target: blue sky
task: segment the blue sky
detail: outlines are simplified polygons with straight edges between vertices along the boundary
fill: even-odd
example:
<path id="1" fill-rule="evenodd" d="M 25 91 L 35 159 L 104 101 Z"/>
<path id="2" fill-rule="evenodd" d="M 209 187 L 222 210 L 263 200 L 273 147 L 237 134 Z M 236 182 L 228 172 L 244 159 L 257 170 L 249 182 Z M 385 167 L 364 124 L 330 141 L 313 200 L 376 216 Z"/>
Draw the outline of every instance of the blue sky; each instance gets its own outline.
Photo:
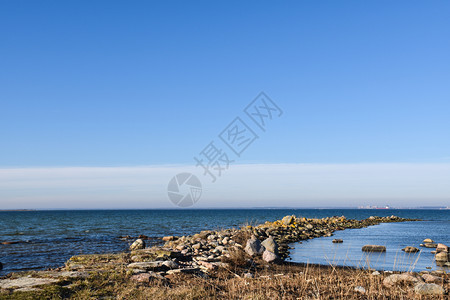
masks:
<path id="1" fill-rule="evenodd" d="M 110 167 L 193 164 L 193 158 L 231 122 L 260 91 L 265 91 L 284 111 L 283 116 L 271 123 L 266 133 L 259 131 L 260 137 L 239 159 L 237 163 L 264 164 L 297 163 L 328 164 L 389 163 L 450 164 L 450 84 L 450 18 L 450 3 L 443 1 L 286 1 L 279 3 L 264 1 L 135 1 L 131 2 L 113 1 L 1 1 L 0 6 L 0 99 L 1 107 L 0 130 L 2 138 L 0 150 L 0 168 Z"/>

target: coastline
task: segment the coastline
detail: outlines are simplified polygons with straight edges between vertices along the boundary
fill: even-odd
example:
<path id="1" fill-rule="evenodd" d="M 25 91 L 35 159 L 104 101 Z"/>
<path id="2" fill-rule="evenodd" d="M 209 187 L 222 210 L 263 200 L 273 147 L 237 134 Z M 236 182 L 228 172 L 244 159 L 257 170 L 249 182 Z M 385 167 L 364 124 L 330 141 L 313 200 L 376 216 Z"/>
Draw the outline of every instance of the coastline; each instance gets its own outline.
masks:
<path id="1" fill-rule="evenodd" d="M 393 216 L 389 217 L 371 217 L 360 221 L 348 219 L 344 217 L 331 217 L 319 219 L 298 218 L 286 215 L 283 219 L 254 226 L 248 225 L 238 229 L 209 230 L 188 236 L 167 236 L 163 238 L 165 245 L 145 248 L 145 240 L 139 239 L 132 244 L 129 252 L 114 254 L 98 254 L 73 256 L 64 266 L 53 270 L 12 273 L 0 280 L 0 299 L 52 297 L 73 298 L 83 295 L 87 297 L 108 296 L 116 296 L 123 298 L 149 299 L 149 295 L 161 298 L 231 298 L 237 296 L 237 290 L 230 289 L 230 285 L 240 286 L 248 295 L 264 297 L 273 287 L 288 284 L 291 289 L 282 293 L 271 291 L 270 297 L 277 298 L 293 297 L 297 292 L 299 296 L 312 297 L 318 293 L 325 298 L 331 298 L 345 294 L 347 298 L 357 298 L 364 294 L 372 297 L 381 292 L 394 299 L 419 293 L 431 293 L 421 291 L 433 287 L 440 297 L 445 297 L 449 288 L 447 275 L 436 271 L 407 274 L 403 274 L 409 289 L 403 291 L 405 280 L 395 279 L 403 285 L 389 284 L 395 274 L 388 272 L 383 273 L 348 267 L 339 267 L 286 262 L 285 258 L 289 256 L 289 243 L 324 236 L 331 236 L 334 231 L 352 228 L 360 228 L 390 222 L 417 221 Z M 309 285 L 314 281 L 319 290 L 314 292 Z M 334 286 L 340 282 L 341 290 L 335 290 Z M 376 290 L 367 286 L 380 286 Z M 361 285 L 355 286 L 359 279 Z"/>

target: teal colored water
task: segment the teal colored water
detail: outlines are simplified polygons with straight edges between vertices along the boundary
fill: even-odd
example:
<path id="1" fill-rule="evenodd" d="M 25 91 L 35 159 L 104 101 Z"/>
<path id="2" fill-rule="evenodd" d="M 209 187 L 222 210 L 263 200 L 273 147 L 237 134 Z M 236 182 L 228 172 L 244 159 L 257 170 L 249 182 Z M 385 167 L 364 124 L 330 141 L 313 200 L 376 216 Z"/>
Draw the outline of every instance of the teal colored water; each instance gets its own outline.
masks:
<path id="1" fill-rule="evenodd" d="M 344 253 L 357 262 L 361 253 L 359 245 L 366 243 L 379 243 L 387 246 L 389 251 L 377 261 L 385 262 L 380 268 L 392 269 L 391 254 L 404 245 L 417 245 L 425 238 L 431 238 L 439 242 L 450 244 L 449 234 L 450 230 L 450 210 L 372 210 L 338 209 L 216 209 L 214 210 L 122 210 L 100 211 L 44 211 L 0 212 L 0 242 L 11 241 L 19 243 L 6 245 L 0 244 L 0 261 L 3 265 L 0 275 L 19 270 L 37 270 L 60 266 L 73 255 L 81 254 L 106 253 L 125 251 L 132 240 L 122 240 L 118 237 L 128 235 L 135 237 L 142 234 L 154 238 L 148 241 L 150 244 L 159 242 L 157 238 L 167 235 L 182 235 L 191 234 L 207 229 L 238 227 L 247 223 L 256 224 L 275 220 L 291 214 L 304 217 L 315 217 L 344 216 L 354 219 L 363 219 L 372 215 L 387 216 L 394 214 L 402 217 L 423 219 L 427 222 L 419 222 L 384 224 L 363 229 L 339 231 L 333 236 L 344 239 L 343 245 L 334 245 L 326 238 L 315 239 L 296 245 L 291 257 L 294 261 L 327 264 L 331 257 Z M 420 259 L 425 259 L 423 266 L 427 266 L 430 255 L 422 252 Z M 328 258 L 321 256 L 317 249 L 329 249 L 325 254 Z M 345 264 L 352 262 L 348 259 Z"/>

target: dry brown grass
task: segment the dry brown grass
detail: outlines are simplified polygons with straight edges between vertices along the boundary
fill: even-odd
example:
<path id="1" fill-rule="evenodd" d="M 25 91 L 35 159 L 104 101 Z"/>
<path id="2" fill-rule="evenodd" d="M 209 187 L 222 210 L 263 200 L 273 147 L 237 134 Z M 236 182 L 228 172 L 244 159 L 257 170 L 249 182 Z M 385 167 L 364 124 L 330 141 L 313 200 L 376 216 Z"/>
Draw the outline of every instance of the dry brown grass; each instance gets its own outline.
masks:
<path id="1" fill-rule="evenodd" d="M 235 265 L 228 269 L 220 269 L 211 273 L 207 278 L 193 274 L 179 274 L 167 276 L 167 281 L 155 280 L 146 284 L 139 284 L 129 280 L 130 274 L 125 269 L 112 272 L 102 272 L 94 273 L 88 280 L 75 280 L 64 284 L 71 284 L 71 288 L 56 286 L 47 287 L 43 292 L 21 293 L 0 296 L 0 299 L 60 299 L 64 298 L 79 299 L 448 299 L 449 296 L 419 297 L 408 286 L 400 286 L 390 289 L 383 287 L 382 282 L 385 275 L 372 276 L 368 271 L 343 268 L 292 264 L 270 265 L 257 262 L 253 264 Z M 358 286 L 362 286 L 366 289 L 366 294 L 361 294 L 354 290 Z M 255 278 L 243 278 L 246 272 L 254 274 Z M 448 283 L 443 285 L 448 292 L 449 287 Z"/>

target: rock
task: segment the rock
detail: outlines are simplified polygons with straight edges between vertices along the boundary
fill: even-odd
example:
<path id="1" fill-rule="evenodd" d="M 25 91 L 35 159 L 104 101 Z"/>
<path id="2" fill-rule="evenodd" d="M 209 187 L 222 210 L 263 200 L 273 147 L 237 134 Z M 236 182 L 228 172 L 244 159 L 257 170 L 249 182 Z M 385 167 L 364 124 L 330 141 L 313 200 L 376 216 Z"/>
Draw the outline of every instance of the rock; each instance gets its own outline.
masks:
<path id="1" fill-rule="evenodd" d="M 245 273 L 244 276 L 244 278 L 254 278 L 254 274 L 250 273 Z"/>
<path id="2" fill-rule="evenodd" d="M 144 273 L 139 274 L 131 276 L 131 278 L 130 279 L 137 282 L 146 283 L 150 282 L 150 281 L 152 278 L 162 280 L 166 280 L 166 278 L 159 274 L 151 271 L 150 272 Z"/>
<path id="3" fill-rule="evenodd" d="M 266 250 L 276 254 L 278 254 L 278 245 L 274 239 L 272 238 L 274 237 L 270 237 L 266 239 L 261 243 L 261 244 L 265 249 Z"/>
<path id="4" fill-rule="evenodd" d="M 130 249 L 131 251 L 136 250 L 144 249 L 145 247 L 145 242 L 141 239 L 137 239 L 130 247 Z"/>
<path id="5" fill-rule="evenodd" d="M 359 293 L 363 294 L 367 293 L 366 292 L 365 288 L 361 286 L 356 286 L 354 290 Z"/>
<path id="6" fill-rule="evenodd" d="M 380 275 L 380 272 L 376 271 L 372 272 L 371 274 L 375 276 Z"/>
<path id="7" fill-rule="evenodd" d="M 164 264 L 170 262 L 168 261 L 153 261 L 151 262 L 137 262 L 127 265 L 127 268 L 134 269 L 142 269 L 146 270 L 155 269 L 163 267 L 168 267 Z"/>
<path id="8" fill-rule="evenodd" d="M 427 283 L 441 283 L 443 282 L 443 278 L 429 274 L 423 274 L 422 276 L 423 280 Z"/>
<path id="9" fill-rule="evenodd" d="M 294 223 L 295 219 L 295 216 L 293 215 L 291 216 L 287 216 L 283 217 L 283 219 L 281 220 L 284 225 L 289 225 L 293 223 Z"/>
<path id="10" fill-rule="evenodd" d="M 200 271 L 200 269 L 198 268 L 193 267 L 189 268 L 185 268 L 170 270 L 166 272 L 168 275 L 180 273 L 194 273 Z"/>
<path id="11" fill-rule="evenodd" d="M 448 256 L 449 256 L 447 252 L 440 252 L 435 254 L 435 260 L 438 262 L 445 262 L 449 261 Z"/>
<path id="12" fill-rule="evenodd" d="M 0 289 L 17 288 L 27 288 L 36 286 L 49 284 L 58 282 L 59 280 L 60 279 L 48 278 L 40 278 L 24 277 L 20 277 L 22 278 L 12 279 L 8 279 L 0 280 Z"/>
<path id="13" fill-rule="evenodd" d="M 433 243 L 435 242 L 431 239 L 427 238 L 425 239 L 424 239 L 422 243 L 425 243 L 423 244 L 428 243 Z"/>
<path id="14" fill-rule="evenodd" d="M 3 265 L 0 261 L 0 270 L 2 270 L 3 269 Z"/>
<path id="15" fill-rule="evenodd" d="M 367 252 L 384 252 L 386 251 L 386 247 L 385 246 L 377 245 L 366 245 L 362 247 L 362 251 Z"/>
<path id="16" fill-rule="evenodd" d="M 150 277 L 151 277 L 149 273 L 142 273 L 140 274 L 134 275 L 129 278 L 133 281 L 139 282 L 142 283 L 148 283 L 150 281 Z"/>
<path id="17" fill-rule="evenodd" d="M 438 245 L 435 243 L 425 243 L 424 242 L 423 247 L 430 248 L 436 248 Z"/>
<path id="18" fill-rule="evenodd" d="M 401 250 L 407 253 L 414 253 L 420 251 L 418 248 L 412 246 L 408 246 L 404 248 Z"/>
<path id="19" fill-rule="evenodd" d="M 251 238 L 247 240 L 247 243 L 245 249 L 244 249 L 247 254 L 251 256 L 261 255 L 264 251 L 265 250 L 260 241 L 254 236 L 251 237 Z"/>
<path id="20" fill-rule="evenodd" d="M 436 248 L 436 251 L 437 253 L 442 252 L 449 252 L 448 250 L 448 246 L 444 245 L 446 244 L 439 243 Z"/>
<path id="21" fill-rule="evenodd" d="M 198 261 L 197 263 L 202 266 L 209 270 L 213 270 L 217 268 L 217 266 L 209 262 L 205 261 Z"/>
<path id="22" fill-rule="evenodd" d="M 199 243 L 195 244 L 192 246 L 192 248 L 197 250 L 201 248 L 201 244 Z"/>
<path id="23" fill-rule="evenodd" d="M 173 236 L 166 236 L 161 239 L 166 242 L 168 241 L 172 241 L 175 240 L 175 237 Z"/>
<path id="24" fill-rule="evenodd" d="M 164 260 L 163 265 L 170 269 L 175 269 L 179 267 L 179 266 L 176 262 L 168 260 L 169 261 L 165 261 Z"/>
<path id="25" fill-rule="evenodd" d="M 394 286 L 395 285 L 402 283 L 411 284 L 418 283 L 419 279 L 410 274 L 404 273 L 402 274 L 394 274 L 390 275 L 383 280 L 383 285 L 388 288 L 390 288 Z"/>
<path id="26" fill-rule="evenodd" d="M 414 292 L 421 295 L 444 295 L 444 290 L 442 286 L 432 283 L 419 283 L 414 286 Z"/>
<path id="27" fill-rule="evenodd" d="M 279 260 L 279 259 L 278 255 L 274 253 L 267 250 L 265 250 L 262 256 L 263 260 L 269 263 L 274 262 L 278 262 Z"/>
<path id="28" fill-rule="evenodd" d="M 332 243 L 343 243 L 343 240 L 341 239 L 334 239 L 333 238 Z"/>

